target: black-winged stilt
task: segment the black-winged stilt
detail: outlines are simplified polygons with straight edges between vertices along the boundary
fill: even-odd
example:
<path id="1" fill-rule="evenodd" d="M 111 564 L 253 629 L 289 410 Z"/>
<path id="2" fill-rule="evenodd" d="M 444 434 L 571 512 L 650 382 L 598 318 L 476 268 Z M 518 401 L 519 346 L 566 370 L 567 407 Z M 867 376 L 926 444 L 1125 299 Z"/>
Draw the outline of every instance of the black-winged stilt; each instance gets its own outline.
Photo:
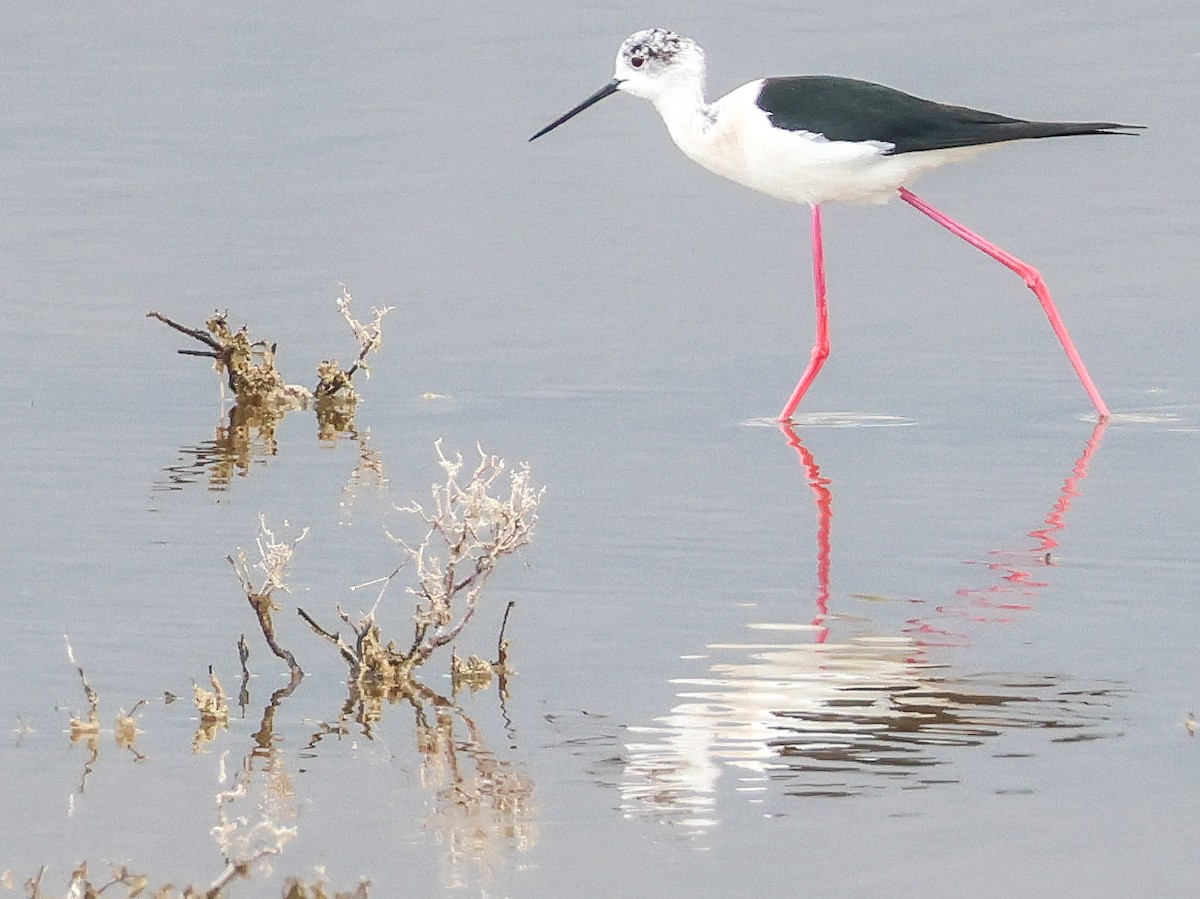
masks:
<path id="1" fill-rule="evenodd" d="M 884 203 L 895 195 L 1019 275 L 1036 295 L 1102 421 L 1111 414 L 1078 353 L 1037 270 L 974 233 L 914 195 L 906 185 L 926 171 L 973 156 L 988 145 L 1007 141 L 1058 136 L 1125 133 L 1141 127 L 1109 122 L 1051 122 L 1029 121 L 925 100 L 882 85 L 834 76 L 779 77 L 752 81 L 710 104 L 704 98 L 706 66 L 704 52 L 693 41 L 661 28 L 636 32 L 624 41 L 617 55 L 614 77 L 604 87 L 529 138 L 535 140 L 618 90 L 652 101 L 674 141 L 689 158 L 717 174 L 777 198 L 811 206 L 813 271 L 816 291 L 816 337 L 809 364 L 777 419 L 789 420 L 830 353 L 820 205 L 827 202 Z"/>

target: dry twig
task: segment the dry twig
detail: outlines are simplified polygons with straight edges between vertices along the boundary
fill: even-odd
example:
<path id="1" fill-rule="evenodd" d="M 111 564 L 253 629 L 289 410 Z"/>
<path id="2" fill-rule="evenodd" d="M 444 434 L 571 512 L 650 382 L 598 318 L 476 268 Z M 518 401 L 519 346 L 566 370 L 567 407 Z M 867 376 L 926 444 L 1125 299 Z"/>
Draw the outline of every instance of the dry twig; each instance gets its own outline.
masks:
<path id="1" fill-rule="evenodd" d="M 281 646 L 277 641 L 272 612 L 282 609 L 271 596 L 275 590 L 291 592 L 286 582 L 286 573 L 298 543 L 309 533 L 307 527 L 291 541 L 277 541 L 274 533 L 265 523 L 265 517 L 259 516 L 259 534 L 256 543 L 260 558 L 253 566 L 264 574 L 261 586 L 255 587 L 251 579 L 251 566 L 244 550 L 238 549 L 236 555 L 226 557 L 237 575 L 247 599 L 254 612 L 268 646 L 275 655 L 286 662 L 293 677 L 303 677 L 303 672 L 291 651 Z M 284 527 L 289 527 L 285 520 Z"/>
<path id="2" fill-rule="evenodd" d="M 429 510 L 415 503 L 401 509 L 418 515 L 428 527 L 425 536 L 416 546 L 397 539 L 416 568 L 418 585 L 407 590 L 419 599 L 413 614 L 413 637 L 406 649 L 384 640 L 374 612 L 399 568 L 385 579 L 374 608 L 356 621 L 339 606 L 338 615 L 354 634 L 350 643 L 338 633 L 327 629 L 301 608 L 298 612 L 316 633 L 335 645 L 350 667 L 352 687 L 360 697 L 376 698 L 383 694 L 411 696 L 417 687 L 412 673 L 438 649 L 453 642 L 474 617 L 484 587 L 500 558 L 513 553 L 531 541 L 544 488 L 533 487 L 529 469 L 524 463 L 509 474 L 507 493 L 492 494 L 506 468 L 504 460 L 479 450 L 480 461 L 466 478 L 463 456 L 446 457 L 439 440 L 435 445 L 446 480 L 433 486 L 433 504 Z M 502 663 L 507 651 L 502 631 L 499 644 Z"/>

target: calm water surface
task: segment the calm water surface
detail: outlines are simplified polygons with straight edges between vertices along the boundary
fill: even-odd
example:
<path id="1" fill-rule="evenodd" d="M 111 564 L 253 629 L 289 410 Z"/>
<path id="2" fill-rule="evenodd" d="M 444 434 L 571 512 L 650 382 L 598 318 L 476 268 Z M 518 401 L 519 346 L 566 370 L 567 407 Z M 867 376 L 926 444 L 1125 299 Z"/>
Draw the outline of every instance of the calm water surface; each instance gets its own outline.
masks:
<path id="1" fill-rule="evenodd" d="M 370 877 L 377 895 L 880 895 L 1191 895 L 1197 880 L 1196 751 L 1184 722 L 1196 707 L 1200 388 L 1196 177 L 1185 147 L 1196 145 L 1200 49 L 1194 3 L 1009 4 L 791 10 L 770 4 L 565 8 L 546 4 L 423 11 L 383 3 L 329 13 L 220 3 L 154 16 L 128 6 L 85 12 L 48 4 L 11 13 L 0 37 L 0 156 L 3 390 L 0 701 L 8 735 L 0 745 L 0 865 L 17 883 L 47 864 L 46 885 L 62 890 L 76 862 L 128 863 L 160 882 L 209 882 L 221 872 L 218 793 L 245 784 L 223 813 L 297 828 L 273 871 L 234 895 L 277 895 L 281 877 L 324 867 L 338 889 Z M 889 82 L 920 94 L 1031 117 L 1128 120 L 1152 126 L 1144 137 L 1009 146 L 921 183 L 922 195 L 1041 267 L 1116 418 L 1101 429 L 1039 310 L 1019 281 L 901 206 L 827 211 L 834 353 L 791 436 L 764 424 L 794 383 L 810 344 L 807 214 L 713 179 L 681 158 L 646 105 L 617 97 L 531 147 L 527 135 L 606 80 L 619 40 L 649 24 L 677 28 L 707 47 L 714 94 L 766 73 L 833 72 Z M 505 602 L 518 600 L 507 630 L 516 675 L 503 705 L 493 688 L 444 711 L 391 705 L 370 730 L 340 720 L 346 667 L 290 613 L 297 604 L 332 626 L 335 605 L 364 610 L 375 597 L 349 587 L 388 573 L 400 559 L 383 530 L 412 528 L 393 507 L 425 496 L 438 474 L 434 445 L 528 460 L 548 491 L 535 546 L 496 575 L 464 650 L 491 653 Z M 308 383 L 319 360 L 356 352 L 332 302 L 342 282 L 360 307 L 394 305 L 352 437 L 321 441 L 310 413 L 288 416 L 270 441 L 229 442 L 215 376 L 146 310 L 198 325 L 216 307 L 278 344 L 284 376 Z M 254 543 L 258 517 L 312 529 L 298 549 L 279 633 L 309 674 L 293 695 L 270 704 L 286 680 L 264 646 L 224 556 Z M 236 691 L 240 634 L 251 639 L 249 700 L 224 732 L 199 742 L 190 686 L 215 670 Z M 65 732 L 85 704 L 63 633 L 99 694 L 104 732 L 94 755 Z M 109 732 L 117 712 L 144 698 L 136 745 L 124 750 Z M 397 584 L 381 606 L 384 627 L 406 634 L 409 604 Z"/>

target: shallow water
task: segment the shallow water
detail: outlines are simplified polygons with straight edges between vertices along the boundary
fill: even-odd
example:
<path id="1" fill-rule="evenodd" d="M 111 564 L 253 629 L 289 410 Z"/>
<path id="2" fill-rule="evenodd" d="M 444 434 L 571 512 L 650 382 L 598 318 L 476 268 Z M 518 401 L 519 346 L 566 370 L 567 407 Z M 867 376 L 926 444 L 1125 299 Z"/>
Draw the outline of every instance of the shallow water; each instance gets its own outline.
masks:
<path id="1" fill-rule="evenodd" d="M 161 16 L 41 5 L 12 13 L 0 39 L 7 102 L 0 114 L 0 267 L 6 273 L 3 412 L 0 703 L 10 734 L 0 746 L 0 867 L 62 887 L 76 861 L 126 862 L 160 882 L 209 882 L 221 872 L 216 795 L 247 773 L 231 815 L 270 813 L 298 831 L 267 875 L 233 895 L 275 895 L 280 878 L 322 866 L 340 890 L 367 876 L 379 895 L 741 895 L 755 890 L 860 896 L 920 888 L 926 895 L 1188 895 L 1195 880 L 1194 743 L 1184 725 L 1196 702 L 1200 388 L 1196 183 L 1186 148 L 1197 142 L 1197 13 L 1191 3 L 943 8 L 930 4 L 893 10 L 691 7 L 470 9 L 470 19 L 379 4 L 334 14 L 218 3 Z M 617 96 L 530 147 L 526 136 L 604 82 L 622 36 L 653 23 L 678 28 L 706 46 L 714 94 L 761 74 L 824 70 L 888 82 L 920 94 L 1031 117 L 1128 120 L 1151 126 L 1140 139 L 1083 139 L 1004 148 L 918 184 L 918 193 L 1040 267 L 1115 417 L 1101 429 L 1041 314 L 1020 281 L 902 206 L 828 209 L 826 221 L 834 352 L 791 435 L 768 424 L 806 359 L 810 337 L 806 214 L 709 177 L 680 156 L 647 106 Z M 341 659 L 286 611 L 279 632 L 309 676 L 272 707 L 283 669 L 267 652 L 224 556 L 255 541 L 258 517 L 312 529 L 298 548 L 286 602 L 335 625 L 335 604 L 365 610 L 376 593 L 349 588 L 389 573 L 400 558 L 382 531 L 410 527 L 393 507 L 429 495 L 437 440 L 528 461 L 548 491 L 535 544 L 496 575 L 463 650 L 492 652 L 504 604 L 513 598 L 510 697 L 482 691 L 440 716 L 391 705 L 370 731 L 338 718 L 346 693 Z M 216 307 L 277 343 L 287 379 L 309 383 L 317 361 L 356 350 L 332 303 L 341 281 L 365 310 L 392 304 L 353 439 L 319 440 L 311 414 L 291 414 L 269 440 L 231 441 L 208 362 L 174 355 L 188 340 L 143 317 L 150 308 L 197 326 Z M 196 753 L 191 687 L 214 667 L 236 692 L 240 633 L 251 641 L 249 705 Z M 100 696 L 103 733 L 95 755 L 65 732 L 85 704 L 62 634 Z M 117 711 L 145 697 L 134 754 L 108 734 Z M 385 626 L 405 632 L 409 605 L 397 584 L 382 605 Z"/>

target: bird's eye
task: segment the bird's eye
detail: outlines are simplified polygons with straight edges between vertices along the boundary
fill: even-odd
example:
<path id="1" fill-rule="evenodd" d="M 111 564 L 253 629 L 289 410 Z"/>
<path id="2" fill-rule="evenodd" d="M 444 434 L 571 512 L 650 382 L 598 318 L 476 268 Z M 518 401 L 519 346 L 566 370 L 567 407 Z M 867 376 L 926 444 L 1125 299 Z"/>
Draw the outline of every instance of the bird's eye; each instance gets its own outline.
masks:
<path id="1" fill-rule="evenodd" d="M 630 61 L 632 67 L 637 68 L 641 68 L 646 60 L 640 57 L 633 57 Z"/>

